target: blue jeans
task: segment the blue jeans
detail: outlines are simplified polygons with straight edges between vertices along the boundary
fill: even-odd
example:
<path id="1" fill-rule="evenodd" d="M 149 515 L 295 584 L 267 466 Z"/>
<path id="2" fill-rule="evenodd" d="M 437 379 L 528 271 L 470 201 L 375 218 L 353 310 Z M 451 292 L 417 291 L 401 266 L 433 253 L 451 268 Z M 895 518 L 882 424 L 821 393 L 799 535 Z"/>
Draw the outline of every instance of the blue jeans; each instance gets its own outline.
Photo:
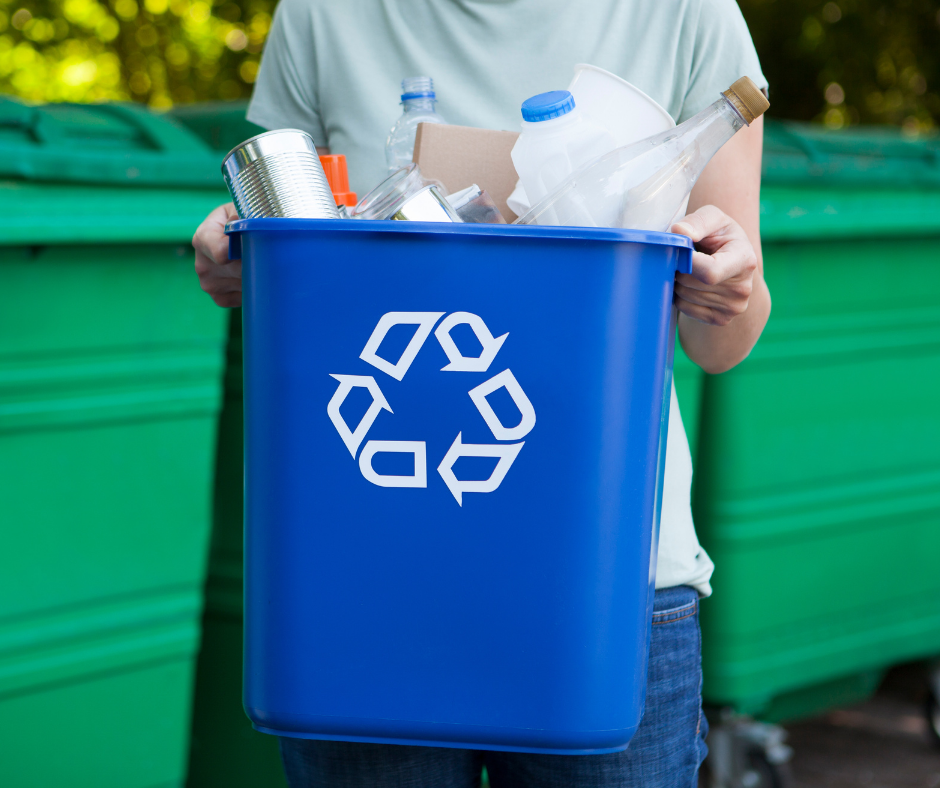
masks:
<path id="1" fill-rule="evenodd" d="M 646 701 L 643 718 L 629 746 L 622 752 L 597 755 L 549 755 L 412 746 L 321 741 L 281 737 L 281 752 L 290 788 L 479 788 L 482 766 L 486 767 L 493 788 L 695 788 L 699 766 L 707 753 L 704 739 L 708 728 L 701 710 L 701 654 L 697 592 L 684 586 L 656 591 Z"/>

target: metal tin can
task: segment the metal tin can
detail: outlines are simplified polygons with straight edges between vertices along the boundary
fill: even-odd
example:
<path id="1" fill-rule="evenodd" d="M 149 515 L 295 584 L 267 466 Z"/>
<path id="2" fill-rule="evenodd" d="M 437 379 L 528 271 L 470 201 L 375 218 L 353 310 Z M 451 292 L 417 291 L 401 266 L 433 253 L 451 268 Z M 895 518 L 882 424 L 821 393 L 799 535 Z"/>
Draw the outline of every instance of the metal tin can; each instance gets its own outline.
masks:
<path id="1" fill-rule="evenodd" d="M 240 218 L 311 218 L 334 219 L 339 217 L 332 193 L 317 154 L 314 141 L 306 132 L 294 129 L 281 129 L 260 134 L 243 142 L 227 155 L 222 166 L 223 176 Z"/>
<path id="2" fill-rule="evenodd" d="M 462 222 L 462 220 L 444 197 L 436 186 L 430 185 L 425 187 L 405 200 L 390 218 L 396 220 L 434 222 Z"/>

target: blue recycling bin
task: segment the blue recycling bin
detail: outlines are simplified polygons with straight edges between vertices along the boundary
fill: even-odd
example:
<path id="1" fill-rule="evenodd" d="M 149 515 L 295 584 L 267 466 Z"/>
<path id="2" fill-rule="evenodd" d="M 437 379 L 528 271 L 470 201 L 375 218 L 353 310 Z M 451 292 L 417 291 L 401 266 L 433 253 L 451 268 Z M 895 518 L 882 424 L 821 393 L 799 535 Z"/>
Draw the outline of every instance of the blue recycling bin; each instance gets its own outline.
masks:
<path id="1" fill-rule="evenodd" d="M 573 754 L 617 751 L 627 746 L 643 710 L 674 339 L 674 273 L 691 270 L 691 243 L 683 236 L 623 230 L 320 220 L 255 219 L 235 221 L 229 228 L 233 256 L 243 257 L 246 453 L 245 708 L 257 729 L 281 736 Z"/>

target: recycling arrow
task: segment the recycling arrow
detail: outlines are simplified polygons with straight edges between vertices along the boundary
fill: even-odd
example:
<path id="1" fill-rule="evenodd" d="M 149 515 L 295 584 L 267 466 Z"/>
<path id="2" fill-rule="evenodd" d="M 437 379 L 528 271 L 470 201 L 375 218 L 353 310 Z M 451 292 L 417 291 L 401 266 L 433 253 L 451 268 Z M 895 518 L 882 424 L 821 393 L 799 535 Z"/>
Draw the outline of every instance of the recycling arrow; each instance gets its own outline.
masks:
<path id="1" fill-rule="evenodd" d="M 495 339 L 482 319 L 478 315 L 465 312 L 456 312 L 444 319 L 436 329 L 435 334 L 450 363 L 441 369 L 445 371 L 486 372 L 507 337 L 507 333 Z M 451 330 L 461 324 L 469 325 L 483 348 L 479 357 L 464 357 L 450 335 Z"/>
<path id="2" fill-rule="evenodd" d="M 439 318 L 446 313 L 440 312 L 389 312 L 382 316 L 360 355 L 361 359 L 396 379 L 401 381 Z M 398 325 L 417 325 L 416 330 L 398 361 L 394 364 L 378 355 L 378 351 L 389 330 Z"/>
<path id="3" fill-rule="evenodd" d="M 462 493 L 467 492 L 488 493 L 496 490 L 502 482 L 525 442 L 513 444 L 463 444 L 461 438 L 463 433 L 459 433 L 437 469 L 448 488 L 458 502 L 462 507 Z M 452 467 L 461 456 L 486 457 L 495 457 L 499 458 L 496 466 L 488 479 L 466 481 L 457 479 Z"/>
<path id="4" fill-rule="evenodd" d="M 330 376 L 339 381 L 339 385 L 327 407 L 329 417 L 354 459 L 359 446 L 382 409 L 393 412 L 374 378 L 370 376 L 331 374 Z M 340 412 L 340 408 L 352 389 L 359 387 L 366 388 L 372 395 L 373 401 L 354 430 L 350 430 Z"/>
<path id="5" fill-rule="evenodd" d="M 517 440 L 528 434 L 536 424 L 536 414 L 531 402 L 510 370 L 507 369 L 468 392 L 472 400 L 497 440 Z M 504 388 L 512 399 L 521 416 L 519 424 L 514 427 L 508 428 L 503 424 L 487 400 L 487 396 L 500 388 Z"/>

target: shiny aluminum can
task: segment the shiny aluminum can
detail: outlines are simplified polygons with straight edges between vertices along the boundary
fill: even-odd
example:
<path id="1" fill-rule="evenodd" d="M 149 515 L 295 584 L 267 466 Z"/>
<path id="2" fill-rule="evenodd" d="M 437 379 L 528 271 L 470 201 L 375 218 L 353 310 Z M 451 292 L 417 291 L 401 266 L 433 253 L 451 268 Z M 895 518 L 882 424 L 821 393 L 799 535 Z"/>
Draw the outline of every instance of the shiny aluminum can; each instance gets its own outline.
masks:
<path id="1" fill-rule="evenodd" d="M 457 214 L 436 186 L 430 185 L 423 188 L 406 199 L 389 218 L 395 220 L 434 222 L 454 222 L 461 223 L 462 219 Z"/>
<path id="2" fill-rule="evenodd" d="M 232 196 L 239 218 L 312 218 L 335 219 L 339 216 L 331 190 L 318 157 L 313 139 L 306 132 L 294 129 L 281 129 L 260 134 L 243 142 L 227 155 L 222 166 L 223 177 Z"/>

